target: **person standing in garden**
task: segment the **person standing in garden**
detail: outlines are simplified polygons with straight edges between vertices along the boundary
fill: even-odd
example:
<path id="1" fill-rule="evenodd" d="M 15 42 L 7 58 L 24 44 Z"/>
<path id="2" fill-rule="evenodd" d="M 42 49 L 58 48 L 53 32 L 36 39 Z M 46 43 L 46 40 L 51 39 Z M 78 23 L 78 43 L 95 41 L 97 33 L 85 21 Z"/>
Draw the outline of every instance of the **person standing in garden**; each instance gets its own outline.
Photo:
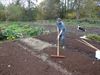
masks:
<path id="1" fill-rule="evenodd" d="M 66 28 L 64 24 L 64 23 L 61 18 L 57 18 L 56 24 L 57 28 L 58 35 L 57 38 L 60 42 L 61 45 L 64 50 L 65 47 L 65 43 L 64 45 L 65 40 L 65 36 Z"/>

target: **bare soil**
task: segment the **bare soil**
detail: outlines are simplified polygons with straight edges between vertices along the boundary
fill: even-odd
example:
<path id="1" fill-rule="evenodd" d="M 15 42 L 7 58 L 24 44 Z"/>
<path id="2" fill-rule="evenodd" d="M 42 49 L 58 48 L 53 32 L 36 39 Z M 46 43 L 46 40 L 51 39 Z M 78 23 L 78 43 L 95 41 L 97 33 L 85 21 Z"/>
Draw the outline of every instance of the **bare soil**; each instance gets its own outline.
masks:
<path id="1" fill-rule="evenodd" d="M 58 64 L 67 70 L 73 74 L 71 75 L 100 75 L 100 60 L 97 60 L 95 57 L 95 50 L 77 41 L 78 40 L 80 40 L 79 36 L 84 34 L 86 33 L 74 31 L 74 28 L 70 28 L 73 30 L 70 30 L 67 34 L 66 32 L 65 45 L 65 49 L 62 49 L 60 46 L 60 55 L 64 55 L 66 57 L 64 58 L 54 58 L 50 56 L 56 54 L 57 47 L 48 47 L 40 51 L 40 53 L 45 53 L 49 55 L 49 57 L 48 59 Z M 0 43 L 0 75 L 63 75 L 62 73 L 58 71 L 54 68 L 41 60 L 35 56 L 30 52 L 26 49 L 23 48 L 18 45 L 18 41 L 5 41 L 7 42 Z M 57 43 L 56 39 L 57 35 L 56 31 L 55 33 L 51 33 L 46 35 L 42 35 L 34 38 L 39 38 L 40 40 L 48 42 L 52 44 L 56 44 Z M 99 42 L 91 41 L 87 41 L 90 43 L 100 49 L 100 44 Z M 96 31 L 96 33 L 100 34 L 100 29 L 95 28 L 93 29 L 89 29 L 88 32 L 95 33 L 94 31 Z M 49 28 L 52 32 L 51 28 L 53 27 L 49 27 Z"/>
<path id="2" fill-rule="evenodd" d="M 88 47 L 89 46 L 83 44 L 76 40 L 82 40 L 79 38 L 82 34 L 83 35 L 87 33 L 95 33 L 100 34 L 100 29 L 98 28 L 91 29 L 93 28 L 88 29 L 88 31 L 84 33 L 85 32 L 81 32 L 75 31 L 75 28 L 70 28 L 74 31 L 71 31 L 67 33 L 66 32 L 65 45 L 66 46 L 65 49 L 60 48 L 60 55 L 64 55 L 66 57 L 64 58 L 56 58 L 50 57 L 50 59 L 56 62 L 65 68 L 69 71 L 73 73 L 73 75 L 100 75 L 100 60 L 97 60 L 95 57 L 95 51 L 97 50 L 92 49 L 94 48 Z M 58 33 L 54 33 L 47 35 L 43 35 L 37 38 L 40 39 L 41 39 L 41 40 L 49 42 L 53 44 L 56 44 L 57 42 L 56 38 L 57 34 Z M 57 48 L 53 47 L 49 48 L 51 47 L 44 49 L 43 52 L 49 54 L 49 56 L 57 54 L 56 53 Z M 91 41 L 87 41 L 91 44 L 100 49 L 100 42 Z M 95 31 L 97 32 L 94 32 Z"/>
<path id="3" fill-rule="evenodd" d="M 17 42 L 5 42 L 1 44 L 0 45 L 1 45 L 0 48 L 0 75 L 62 75 L 61 73 L 57 71 L 52 67 L 47 64 L 36 57 L 27 50 L 24 49 L 19 46 L 18 46 Z"/>

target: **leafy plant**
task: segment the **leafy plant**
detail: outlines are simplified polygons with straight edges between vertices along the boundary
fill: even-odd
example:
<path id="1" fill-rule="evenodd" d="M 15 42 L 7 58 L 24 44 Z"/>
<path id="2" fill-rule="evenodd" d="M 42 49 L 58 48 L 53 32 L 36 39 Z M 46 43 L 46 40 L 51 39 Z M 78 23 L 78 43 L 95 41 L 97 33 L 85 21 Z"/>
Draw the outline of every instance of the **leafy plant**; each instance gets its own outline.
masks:
<path id="1" fill-rule="evenodd" d="M 17 23 L 13 23 L 13 24 L 3 27 L 4 28 L 1 32 L 0 36 L 2 39 L 13 40 L 17 38 L 19 38 L 29 36 L 35 36 L 39 35 L 43 32 L 43 28 L 30 26 L 31 25 L 18 25 Z M 2 29 L 2 26 L 1 27 Z"/>
<path id="2" fill-rule="evenodd" d="M 43 29 L 38 27 L 34 27 L 36 28 L 29 28 L 27 32 L 28 35 L 31 36 L 35 36 L 40 35 L 43 31 Z"/>
<path id="3" fill-rule="evenodd" d="M 6 36 L 1 33 L 3 32 L 0 32 L 0 40 L 3 40 L 7 38 Z"/>
<path id="4" fill-rule="evenodd" d="M 17 38 L 20 38 L 22 36 L 21 33 L 16 33 L 14 30 L 8 29 L 4 30 L 2 33 L 6 38 L 8 40 L 13 40 Z"/>

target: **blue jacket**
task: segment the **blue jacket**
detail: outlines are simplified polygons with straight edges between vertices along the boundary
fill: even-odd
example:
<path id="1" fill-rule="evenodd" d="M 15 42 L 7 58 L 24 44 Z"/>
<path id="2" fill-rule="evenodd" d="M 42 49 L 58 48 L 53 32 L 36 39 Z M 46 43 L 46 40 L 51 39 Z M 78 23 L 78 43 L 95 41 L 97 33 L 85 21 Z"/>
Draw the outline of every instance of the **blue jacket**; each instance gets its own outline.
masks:
<path id="1" fill-rule="evenodd" d="M 61 29 L 63 34 L 66 30 L 66 28 L 63 22 L 62 21 L 58 22 L 57 20 L 57 24 L 56 24 L 60 32 L 61 31 Z"/>

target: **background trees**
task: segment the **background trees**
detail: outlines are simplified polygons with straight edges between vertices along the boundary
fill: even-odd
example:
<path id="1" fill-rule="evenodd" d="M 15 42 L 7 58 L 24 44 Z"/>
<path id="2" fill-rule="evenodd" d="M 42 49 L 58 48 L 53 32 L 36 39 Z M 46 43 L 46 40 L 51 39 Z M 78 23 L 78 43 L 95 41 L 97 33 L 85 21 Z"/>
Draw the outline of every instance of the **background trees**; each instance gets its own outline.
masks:
<path id="1" fill-rule="evenodd" d="M 40 15 L 40 19 L 42 15 L 43 19 L 51 19 L 55 18 L 61 14 L 59 14 L 60 10 L 60 0 L 45 0 L 41 3 L 40 4 L 38 7 L 38 14 L 39 12 L 38 19 Z"/>
<path id="2" fill-rule="evenodd" d="M 5 13 L 4 9 L 5 9 L 3 4 L 1 2 L 0 5 L 0 20 L 4 20 L 5 18 Z"/>
<path id="3" fill-rule="evenodd" d="M 100 18 L 100 0 L 88 0 L 90 1 L 86 0 L 45 0 L 39 4 L 37 6 L 37 1 L 39 0 L 12 0 L 12 2 L 9 2 L 9 4 L 5 6 L 5 4 L 3 4 L 4 2 L 1 3 L 0 1 L 0 20 L 4 20 L 19 21 L 17 20 L 26 21 L 31 21 L 39 19 L 54 19 L 58 17 L 65 18 L 75 19 L 84 18 Z"/>

